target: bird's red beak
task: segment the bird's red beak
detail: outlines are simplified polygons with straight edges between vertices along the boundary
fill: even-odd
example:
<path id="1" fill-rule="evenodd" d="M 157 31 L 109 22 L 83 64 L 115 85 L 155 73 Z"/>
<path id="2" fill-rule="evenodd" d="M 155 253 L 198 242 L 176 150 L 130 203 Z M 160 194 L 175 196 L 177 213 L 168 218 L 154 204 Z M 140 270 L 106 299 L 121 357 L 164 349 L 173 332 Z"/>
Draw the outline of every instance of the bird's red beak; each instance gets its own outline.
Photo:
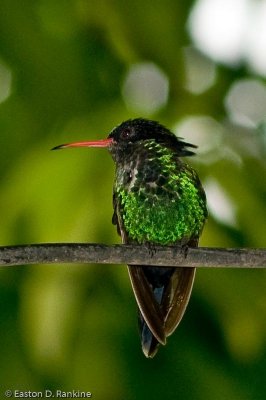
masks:
<path id="1" fill-rule="evenodd" d="M 67 144 L 63 144 L 55 147 L 51 150 L 55 150 L 62 149 L 72 147 L 108 147 L 113 143 L 113 139 L 111 138 L 106 138 L 108 139 L 104 139 L 96 141 L 88 141 L 76 142 Z"/>

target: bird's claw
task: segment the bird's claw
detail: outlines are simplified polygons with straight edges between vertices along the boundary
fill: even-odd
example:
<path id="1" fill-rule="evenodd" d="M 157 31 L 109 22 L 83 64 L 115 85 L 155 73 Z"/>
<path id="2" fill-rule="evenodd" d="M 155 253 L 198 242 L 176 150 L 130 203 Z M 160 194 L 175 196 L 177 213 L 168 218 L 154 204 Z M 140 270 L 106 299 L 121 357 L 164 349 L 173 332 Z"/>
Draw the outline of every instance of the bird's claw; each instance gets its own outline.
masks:
<path id="1" fill-rule="evenodd" d="M 147 241 L 146 246 L 147 247 L 150 257 L 153 257 L 156 253 L 155 244 L 148 242 Z"/>
<path id="2" fill-rule="evenodd" d="M 188 254 L 189 248 L 189 246 L 187 244 L 183 244 L 185 245 L 181 245 L 181 253 L 182 255 L 183 253 L 185 260 Z"/>

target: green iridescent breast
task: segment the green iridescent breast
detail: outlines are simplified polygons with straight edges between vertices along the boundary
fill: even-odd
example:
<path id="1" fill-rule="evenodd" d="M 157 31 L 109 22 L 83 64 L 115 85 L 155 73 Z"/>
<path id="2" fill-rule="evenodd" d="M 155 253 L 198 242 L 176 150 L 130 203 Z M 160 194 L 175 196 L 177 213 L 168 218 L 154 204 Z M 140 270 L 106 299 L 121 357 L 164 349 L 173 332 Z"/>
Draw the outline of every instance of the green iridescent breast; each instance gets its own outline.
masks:
<path id="1" fill-rule="evenodd" d="M 159 145 L 151 141 L 141 148 L 135 151 L 136 157 L 131 157 L 126 164 L 117 169 L 116 183 L 114 189 L 114 194 L 116 198 L 117 207 L 116 211 L 123 226 L 121 227 L 126 233 L 128 238 L 139 243 L 150 242 L 164 245 L 188 240 L 193 237 L 199 237 L 207 215 L 205 195 L 195 171 L 187 165 L 180 161 L 172 150 Z"/>

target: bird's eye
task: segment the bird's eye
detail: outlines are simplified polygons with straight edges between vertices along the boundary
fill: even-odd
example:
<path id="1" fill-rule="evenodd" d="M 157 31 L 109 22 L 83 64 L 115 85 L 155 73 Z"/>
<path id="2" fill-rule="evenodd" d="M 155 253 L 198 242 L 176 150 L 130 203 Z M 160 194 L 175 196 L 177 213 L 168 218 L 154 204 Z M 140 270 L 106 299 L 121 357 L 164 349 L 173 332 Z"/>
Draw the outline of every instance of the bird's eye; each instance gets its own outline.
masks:
<path id="1" fill-rule="evenodd" d="M 129 128 L 125 128 L 125 130 L 124 128 L 121 134 L 121 138 L 126 140 L 127 139 L 131 136 L 131 130 Z"/>

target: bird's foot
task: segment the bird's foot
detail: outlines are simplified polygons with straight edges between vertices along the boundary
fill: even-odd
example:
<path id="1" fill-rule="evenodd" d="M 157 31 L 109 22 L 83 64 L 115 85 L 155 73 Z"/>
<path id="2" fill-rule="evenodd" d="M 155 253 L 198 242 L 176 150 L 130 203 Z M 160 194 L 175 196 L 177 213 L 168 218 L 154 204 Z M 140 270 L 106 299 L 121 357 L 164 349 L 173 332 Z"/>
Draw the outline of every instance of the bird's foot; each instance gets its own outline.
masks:
<path id="1" fill-rule="evenodd" d="M 182 253 L 184 257 L 186 260 L 186 258 L 188 254 L 189 248 L 188 244 L 185 244 L 181 245 L 181 255 Z"/>
<path id="2" fill-rule="evenodd" d="M 150 257 L 153 257 L 156 253 L 156 248 L 155 250 L 156 245 L 152 243 L 148 242 L 146 243 L 145 244 L 146 248 L 147 247 Z"/>

